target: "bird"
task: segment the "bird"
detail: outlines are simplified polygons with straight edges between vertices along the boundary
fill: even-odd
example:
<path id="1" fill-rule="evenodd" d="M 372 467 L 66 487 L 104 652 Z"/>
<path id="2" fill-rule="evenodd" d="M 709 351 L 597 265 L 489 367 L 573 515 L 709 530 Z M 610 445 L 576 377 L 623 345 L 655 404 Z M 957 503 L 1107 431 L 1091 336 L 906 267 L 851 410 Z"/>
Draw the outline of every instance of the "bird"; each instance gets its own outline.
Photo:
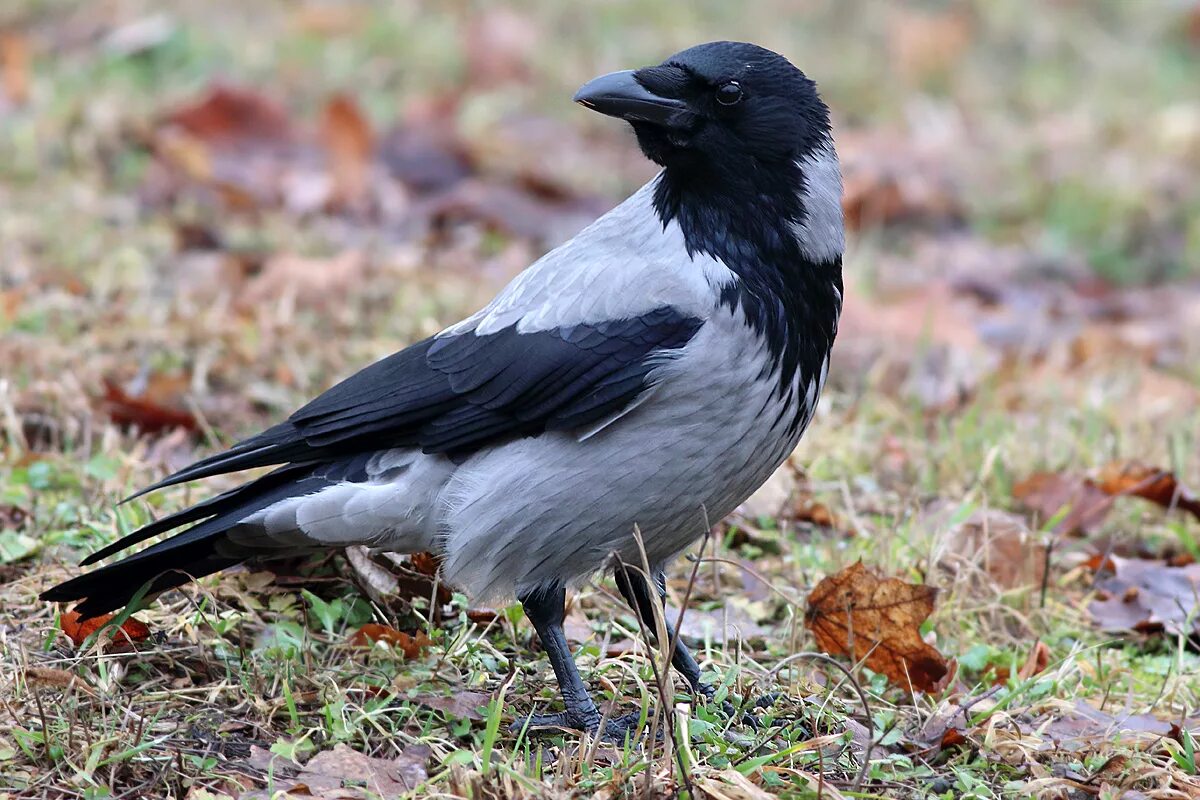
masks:
<path id="1" fill-rule="evenodd" d="M 252 559 L 287 557 L 356 545 L 397 553 L 431 551 L 440 557 L 443 578 L 477 601 L 519 601 L 541 642 L 559 685 L 563 711 L 529 716 L 528 725 L 571 729 L 618 739 L 631 734 L 636 714 L 604 720 L 575 663 L 563 630 L 565 592 L 611 569 L 621 595 L 652 632 L 657 604 L 665 600 L 664 567 L 749 497 L 790 456 L 813 417 L 826 379 L 843 299 L 841 175 L 827 107 L 813 82 L 784 56 L 751 43 L 720 41 L 691 46 L 656 65 L 602 75 L 581 86 L 573 100 L 588 109 L 629 123 L 641 152 L 659 167 L 656 177 L 571 239 L 534 262 L 475 314 L 362 369 L 301 407 L 286 420 L 165 477 L 131 497 L 222 474 L 272 466 L 265 474 L 146 525 L 84 559 L 86 567 L 167 531 L 175 535 L 43 592 L 45 601 L 72 602 L 82 618 L 94 617 Z M 697 696 L 714 696 L 694 657 L 667 624 L 672 664 Z"/>

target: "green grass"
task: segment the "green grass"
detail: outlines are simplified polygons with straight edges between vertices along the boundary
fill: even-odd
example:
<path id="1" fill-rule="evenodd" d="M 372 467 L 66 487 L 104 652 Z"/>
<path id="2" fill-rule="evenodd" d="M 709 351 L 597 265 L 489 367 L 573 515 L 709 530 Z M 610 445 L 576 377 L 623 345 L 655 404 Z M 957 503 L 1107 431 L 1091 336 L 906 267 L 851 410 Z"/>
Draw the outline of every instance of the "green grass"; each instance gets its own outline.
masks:
<path id="1" fill-rule="evenodd" d="M 1012 498 L 1012 485 L 1038 469 L 1088 470 L 1116 457 L 1134 457 L 1200 476 L 1200 412 L 1194 404 L 1163 405 L 1142 378 L 1163 373 L 1194 387 L 1200 377 L 1189 364 L 1159 369 L 1125 353 L 1070 367 L 1018 357 L 952 409 L 927 408 L 891 376 L 915 358 L 910 348 L 877 341 L 883 355 L 858 373 L 849 352 L 837 363 L 821 411 L 796 455 L 812 496 L 851 522 L 856 536 L 773 515 L 729 521 L 687 590 L 694 565 L 682 559 L 670 576 L 671 598 L 695 615 L 745 614 L 766 632 L 758 637 L 693 641 L 705 672 L 734 701 L 781 692 L 756 729 L 667 688 L 677 735 L 653 746 L 620 748 L 567 735 L 539 738 L 509 731 L 513 720 L 556 703 L 551 671 L 517 607 L 477 624 L 460 594 L 435 616 L 425 596 L 370 601 L 338 556 L 269 573 L 234 572 L 167 595 L 138 615 L 154 633 L 134 654 L 71 646 L 37 593 L 74 571 L 79 557 L 149 520 L 201 498 L 209 487 L 176 488 L 119 508 L 115 502 L 183 460 L 262 427 L 358 366 L 435 331 L 484 303 L 532 246 L 468 226 L 446 242 L 408 241 L 391 229 L 270 208 L 237 215 L 187 199 L 169 205 L 138 200 L 156 165 L 137 141 L 158 116 L 218 77 L 263 88 L 312 125 L 328 93 L 349 89 L 381 130 L 421 99 L 461 88 L 469 71 L 462 33 L 478 8 L 358 3 L 349 31 L 326 36 L 305 29 L 294 4 L 174 3 L 170 36 L 139 55 L 115 56 L 95 37 L 67 35 L 109 18 L 86 4 L 22 0 L 0 10 L 0 23 L 28 33 L 34 49 L 30 106 L 0 113 L 0 502 L 29 513 L 28 522 L 0 530 L 0 797 L 222 796 L 286 784 L 316 754 L 342 744 L 380 759 L 428 746 L 426 792 L 467 797 L 669 796 L 896 797 L 1059 797 L 1090 777 L 1159 797 L 1197 785 L 1193 734 L 1135 743 L 1098 733 L 1078 750 L 1057 750 L 1038 730 L 1074 702 L 1179 717 L 1200 705 L 1200 656 L 1178 639 L 1100 634 L 1086 614 L 1090 580 L 1078 563 L 1107 538 L 1160 551 L 1197 551 L 1198 523 L 1124 499 L 1094 539 L 1058 542 L 1045 588 L 1030 580 L 1004 584 L 986 570 L 986 547 L 964 546 L 962 521 L 993 509 L 1029 518 Z M 618 149 L 604 121 L 579 114 L 567 101 L 578 84 L 600 71 L 659 60 L 672 49 L 715 37 L 751 39 L 787 52 L 820 83 L 848 142 L 860 129 L 891 131 L 896 148 L 934 147 L 964 211 L 962 226 L 920 223 L 857 232 L 847 259 L 848 292 L 885 302 L 893 286 L 936 280 L 938 266 L 894 257 L 943 236 L 967 235 L 984 248 L 1008 244 L 1059 270 L 1081 262 L 1102 278 L 1127 285 L 1200 276 L 1194 81 L 1200 62 L 1179 12 L 1127 3 L 967 3 L 971 45 L 939 69 L 911 74 L 895 65 L 892 11 L 860 3 L 763 4 L 610 2 L 588 10 L 533 0 L 512 6 L 540 33 L 525 82 L 486 90 L 469 84 L 455 123 L 476 144 L 505 113 L 548 116 Z M 912 697 L 852 664 L 853 681 L 806 658 L 803 598 L 820 579 L 861 558 L 891 575 L 940 587 L 937 611 L 923 632 L 958 663 L 963 693 Z M 366 250 L 371 276 L 321 304 L 270 302 L 242 311 L 172 244 L 178 221 L 202 221 L 238 251 L 333 256 L 352 246 Z M 619 713 L 639 707 L 652 719 L 664 706 L 651 651 L 610 583 L 597 581 L 572 598 L 580 667 L 590 686 Z M 136 437 L 111 427 L 97 408 L 105 377 L 128 381 L 140 373 L 188 375 L 205 427 L 198 441 Z M 429 635 L 431 645 L 413 660 L 386 646 L 351 647 L 350 635 L 367 621 Z M 964 744 L 940 752 L 922 737 L 932 717 L 978 697 Z M 617 199 L 636 173 L 589 172 L 584 159 L 560 181 Z M 1014 677 L 1037 640 L 1050 647 L 1051 666 L 1027 680 Z M 479 693 L 483 713 L 434 707 L 467 692 Z M 121 23 L 162 9 L 137 1 L 111 13 Z M 856 729 L 875 742 L 864 770 Z M 8 315 L 5 291 L 24 292 Z M 871 336 L 845 326 L 843 342 Z"/>

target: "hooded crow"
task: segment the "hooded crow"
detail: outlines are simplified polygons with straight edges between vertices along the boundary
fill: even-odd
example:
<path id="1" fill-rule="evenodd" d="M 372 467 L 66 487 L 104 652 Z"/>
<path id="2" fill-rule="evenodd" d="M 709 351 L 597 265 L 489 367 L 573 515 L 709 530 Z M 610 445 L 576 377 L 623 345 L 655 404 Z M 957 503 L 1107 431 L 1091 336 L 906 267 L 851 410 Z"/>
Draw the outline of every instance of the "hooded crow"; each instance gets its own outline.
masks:
<path id="1" fill-rule="evenodd" d="M 184 530 L 131 556 L 60 584 L 41 595 L 46 601 L 73 601 L 84 618 L 122 607 L 144 588 L 151 595 L 245 561 L 355 545 L 403 553 L 429 550 L 441 555 L 444 578 L 481 602 L 518 598 L 545 648 L 561 689 L 564 712 L 533 717 L 531 723 L 597 732 L 602 717 L 579 675 L 562 629 L 565 589 L 606 568 L 615 569 L 621 594 L 653 629 L 654 605 L 665 595 L 661 568 L 758 488 L 791 452 L 811 419 L 825 379 L 842 303 L 843 228 L 840 173 L 826 108 L 810 79 L 782 56 L 752 44 L 716 41 L 684 50 L 656 66 L 604 75 L 584 85 L 574 97 L 581 105 L 630 122 L 643 153 L 663 168 L 654 179 L 596 222 L 519 274 L 489 305 L 463 321 L 370 366 L 330 389 L 280 423 L 218 454 L 202 459 L 136 494 L 224 473 L 273 466 L 265 475 L 145 526 L 85 559 L 86 566 L 166 531 Z M 680 642 L 671 659 L 694 691 L 711 696 L 694 659 Z M 620 739 L 633 723 L 627 717 L 610 721 L 603 734 Z M 653 575 L 617 566 L 643 564 L 642 545 Z"/>

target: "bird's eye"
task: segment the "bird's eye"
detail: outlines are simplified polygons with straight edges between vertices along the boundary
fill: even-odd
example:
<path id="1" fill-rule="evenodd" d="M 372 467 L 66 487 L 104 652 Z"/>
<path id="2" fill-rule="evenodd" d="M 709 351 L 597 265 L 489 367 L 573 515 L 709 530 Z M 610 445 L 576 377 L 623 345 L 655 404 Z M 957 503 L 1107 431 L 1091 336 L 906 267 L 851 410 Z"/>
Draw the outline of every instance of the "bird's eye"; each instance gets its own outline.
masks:
<path id="1" fill-rule="evenodd" d="M 717 88 L 716 93 L 716 98 L 718 103 L 725 106 L 731 106 L 736 104 L 742 100 L 743 96 L 743 92 L 740 84 L 736 81 L 728 81 Z"/>

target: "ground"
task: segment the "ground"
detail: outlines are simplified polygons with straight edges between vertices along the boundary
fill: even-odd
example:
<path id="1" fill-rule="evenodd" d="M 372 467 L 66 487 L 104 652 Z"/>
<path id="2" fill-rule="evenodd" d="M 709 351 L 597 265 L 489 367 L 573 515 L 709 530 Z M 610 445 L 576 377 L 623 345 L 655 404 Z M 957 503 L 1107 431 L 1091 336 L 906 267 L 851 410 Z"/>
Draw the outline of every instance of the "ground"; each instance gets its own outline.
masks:
<path id="1" fill-rule="evenodd" d="M 18 0 L 0 10 L 0 693 L 0 797 L 299 796 L 617 797 L 1180 798 L 1200 796 L 1195 750 L 1200 674 L 1196 637 L 1200 504 L 1183 487 L 1200 475 L 1200 17 L 1195 4 L 786 2 L 553 4 L 280 3 Z M 656 62 L 676 49 L 713 38 L 750 39 L 786 53 L 815 79 L 834 112 L 849 222 L 846 314 L 821 410 L 788 466 L 670 572 L 670 603 L 721 700 L 770 699 L 752 724 L 673 686 L 607 578 L 571 596 L 569 628 L 585 678 L 619 713 L 640 708 L 663 737 L 622 748 L 567 733 L 536 737 L 508 725 L 555 702 L 551 672 L 518 608 L 483 609 L 436 582 L 436 564 L 342 556 L 230 572 L 163 596 L 122 628 L 88 639 L 37 593 L 77 571 L 80 557 L 136 526 L 230 484 L 220 479 L 117 506 L 119 499 L 168 471 L 277 419 L 340 377 L 473 311 L 517 271 L 653 174 L 622 129 L 569 103 L 574 88 L 599 72 Z M 932 687 L 870 667 L 889 639 L 847 658 L 823 635 L 841 619 L 809 594 L 859 561 L 918 607 L 910 643 L 950 671 Z"/>

